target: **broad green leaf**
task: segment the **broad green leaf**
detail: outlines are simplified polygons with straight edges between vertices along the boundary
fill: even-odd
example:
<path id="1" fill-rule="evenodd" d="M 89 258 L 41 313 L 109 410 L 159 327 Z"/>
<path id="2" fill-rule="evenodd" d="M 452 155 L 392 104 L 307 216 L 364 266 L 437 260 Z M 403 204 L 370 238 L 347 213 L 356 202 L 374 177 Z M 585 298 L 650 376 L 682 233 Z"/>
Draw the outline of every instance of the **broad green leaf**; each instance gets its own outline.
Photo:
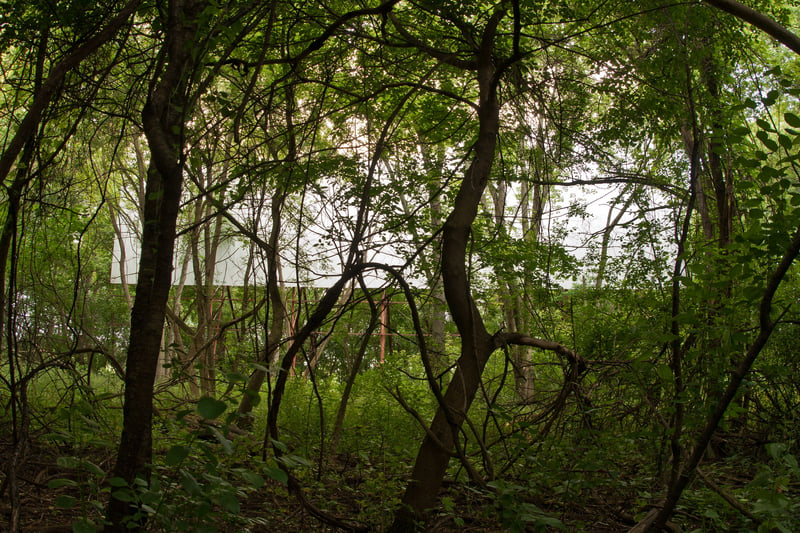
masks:
<path id="1" fill-rule="evenodd" d="M 136 499 L 134 494 L 132 490 L 128 489 L 113 491 L 112 496 L 116 499 L 120 501 L 127 502 L 134 502 Z"/>
<path id="2" fill-rule="evenodd" d="M 201 417 L 210 420 L 216 419 L 218 417 L 227 409 L 227 405 L 225 402 L 209 397 L 205 397 L 198 400 L 197 411 Z"/>
<path id="3" fill-rule="evenodd" d="M 787 111 L 784 115 L 784 119 L 789 126 L 797 128 L 800 128 L 800 118 L 795 114 Z"/>
<path id="4" fill-rule="evenodd" d="M 239 502 L 234 494 L 230 492 L 222 492 L 217 498 L 217 503 L 222 507 L 231 513 L 237 514 L 240 510 L 240 506 Z"/>
<path id="5" fill-rule="evenodd" d="M 288 480 L 288 476 L 286 472 L 277 466 L 270 466 L 265 468 L 264 472 L 268 477 L 285 485 L 287 484 Z"/>
<path id="6" fill-rule="evenodd" d="M 175 466 L 179 464 L 188 457 L 189 453 L 188 448 L 182 445 L 175 445 L 170 448 L 167 453 L 165 457 L 165 463 L 169 466 Z"/>
<path id="7" fill-rule="evenodd" d="M 774 459 L 778 459 L 782 454 L 784 454 L 787 448 L 786 444 L 781 442 L 775 442 L 771 443 L 766 443 L 765 448 L 770 457 Z"/>
<path id="8" fill-rule="evenodd" d="M 184 470 L 180 470 L 180 479 L 181 485 L 186 492 L 192 496 L 198 496 L 202 494 L 202 488 L 194 477 L 188 472 Z"/>
<path id="9" fill-rule="evenodd" d="M 88 460 L 84 460 L 83 465 L 88 471 L 98 476 L 105 476 L 105 471 L 94 463 Z"/>
<path id="10" fill-rule="evenodd" d="M 59 508 L 67 509 L 72 508 L 77 504 L 77 500 L 75 497 L 67 495 L 57 495 L 55 502 L 55 506 Z"/>
<path id="11" fill-rule="evenodd" d="M 658 365 L 656 369 L 659 376 L 662 381 L 666 383 L 671 383 L 673 380 L 673 375 L 672 371 L 668 365 L 662 363 Z"/>
<path id="12" fill-rule="evenodd" d="M 779 91 L 774 89 L 769 91 L 765 98 L 762 99 L 762 103 L 768 107 L 774 105 L 780 95 Z"/>
<path id="13" fill-rule="evenodd" d="M 231 382 L 242 382 L 242 383 L 247 381 L 247 377 L 242 374 L 242 373 L 234 371 L 233 371 L 226 373 L 226 378 Z"/>
<path id="14" fill-rule="evenodd" d="M 764 119 L 760 118 L 759 117 L 756 121 L 757 125 L 763 130 L 769 132 L 774 131 L 773 127 L 772 126 L 769 122 Z"/>
<path id="15" fill-rule="evenodd" d="M 757 138 L 763 143 L 765 147 L 772 151 L 776 151 L 778 149 L 778 145 L 775 141 L 770 138 L 768 132 L 761 130 L 756 133 Z"/>
<path id="16" fill-rule="evenodd" d="M 257 473 L 246 470 L 242 470 L 238 473 L 243 479 L 252 485 L 256 488 L 260 488 L 264 485 L 265 481 L 263 477 Z"/>
<path id="17" fill-rule="evenodd" d="M 217 441 L 222 445 L 225 452 L 230 455 L 233 451 L 232 442 L 226 438 L 222 434 L 216 427 L 211 426 L 209 429 Z"/>

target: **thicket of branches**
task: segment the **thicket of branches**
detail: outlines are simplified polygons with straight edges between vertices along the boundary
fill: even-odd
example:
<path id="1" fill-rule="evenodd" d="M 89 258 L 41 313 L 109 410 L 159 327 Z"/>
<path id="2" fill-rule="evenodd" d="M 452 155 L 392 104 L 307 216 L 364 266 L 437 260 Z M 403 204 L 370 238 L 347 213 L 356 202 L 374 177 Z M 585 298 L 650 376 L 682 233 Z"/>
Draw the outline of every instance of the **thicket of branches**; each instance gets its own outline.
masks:
<path id="1" fill-rule="evenodd" d="M 490 529 L 660 530 L 666 528 L 794 530 L 800 513 L 797 454 L 796 257 L 800 250 L 799 111 L 797 12 L 790 2 L 527 2 L 336 2 L 318 3 L 184 0 L 73 2 L 5 2 L 0 16 L 2 151 L 0 158 L 0 364 L 4 475 L 0 491 L 11 532 L 45 527 L 23 511 L 37 489 L 75 530 L 275 530 L 322 523 L 345 530 Z M 310 520 L 281 518 L 284 507 L 298 509 Z"/>

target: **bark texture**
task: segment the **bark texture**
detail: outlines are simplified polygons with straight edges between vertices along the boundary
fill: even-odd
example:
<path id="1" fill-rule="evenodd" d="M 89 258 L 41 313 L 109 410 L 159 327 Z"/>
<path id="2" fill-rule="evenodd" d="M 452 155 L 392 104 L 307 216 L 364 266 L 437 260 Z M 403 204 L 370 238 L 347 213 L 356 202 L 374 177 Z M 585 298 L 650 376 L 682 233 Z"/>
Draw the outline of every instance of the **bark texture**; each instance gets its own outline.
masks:
<path id="1" fill-rule="evenodd" d="M 122 434 L 113 475 L 132 485 L 135 477 L 149 478 L 148 465 L 152 458 L 152 443 L 153 389 L 171 280 L 176 227 L 182 185 L 183 155 L 183 130 L 190 106 L 187 88 L 194 61 L 189 44 L 195 35 L 194 21 L 203 4 L 189 0 L 171 0 L 168 6 L 165 47 L 166 64 L 153 91 L 149 96 L 142 113 L 143 124 L 151 154 L 146 184 L 142 241 L 138 280 L 132 312 L 126 371 Z M 114 498 L 113 493 L 106 512 L 110 524 L 104 531 L 118 532 L 131 529 L 131 516 L 135 511 L 128 502 Z"/>

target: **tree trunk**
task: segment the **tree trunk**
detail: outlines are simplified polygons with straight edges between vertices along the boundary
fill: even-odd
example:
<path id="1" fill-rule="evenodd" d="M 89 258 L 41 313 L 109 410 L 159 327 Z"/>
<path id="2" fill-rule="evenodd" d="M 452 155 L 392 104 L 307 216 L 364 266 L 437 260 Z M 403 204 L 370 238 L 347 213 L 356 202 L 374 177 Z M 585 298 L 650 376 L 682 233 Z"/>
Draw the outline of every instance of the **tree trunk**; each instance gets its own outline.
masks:
<path id="1" fill-rule="evenodd" d="M 422 442 L 401 506 L 396 512 L 390 532 L 414 531 L 416 523 L 424 519 L 425 512 L 435 504 L 448 464 L 457 444 L 456 437 L 479 387 L 482 372 L 490 355 L 494 349 L 491 336 L 487 331 L 471 293 L 466 259 L 472 224 L 476 216 L 490 173 L 494 158 L 499 122 L 499 104 L 497 98 L 495 72 L 492 55 L 495 32 L 502 14 L 495 14 L 487 24 L 478 56 L 479 111 L 479 131 L 473 158 L 456 197 L 454 206 L 444 225 L 442 243 L 442 272 L 445 295 L 451 314 L 461 336 L 461 348 L 454 375 L 443 397 L 430 428 Z"/>
<path id="2" fill-rule="evenodd" d="M 354 383 L 357 378 L 372 336 L 375 330 L 381 323 L 381 311 L 386 302 L 381 300 L 381 310 L 374 300 L 370 295 L 367 287 L 362 280 L 361 287 L 370 306 L 370 321 L 364 333 L 360 338 L 360 342 L 347 379 L 338 408 L 331 436 L 331 442 L 329 453 L 332 455 L 336 453 L 343 428 L 347 405 Z"/>
<path id="3" fill-rule="evenodd" d="M 595 282 L 595 289 L 600 290 L 603 285 L 608 258 L 608 249 L 611 239 L 611 234 L 619 223 L 622 217 L 633 202 L 636 192 L 634 189 L 630 195 L 614 218 L 612 220 L 613 211 L 617 204 L 616 200 L 609 208 L 606 225 L 603 231 L 600 254 L 597 270 L 597 276 Z"/>
<path id="4" fill-rule="evenodd" d="M 143 109 L 142 118 L 151 153 L 146 185 L 143 228 L 138 280 L 132 314 L 126 371 L 122 434 L 113 474 L 131 486 L 137 477 L 149 478 L 149 465 L 152 461 L 152 441 L 153 389 L 171 280 L 176 225 L 181 194 L 183 165 L 183 130 L 191 105 L 187 90 L 189 73 L 193 64 L 193 51 L 189 45 L 195 33 L 194 21 L 203 4 L 190 0 L 173 0 L 169 2 L 165 42 L 167 62 L 161 76 Z M 120 532 L 130 529 L 130 519 L 135 511 L 128 502 L 115 498 L 113 492 L 107 510 L 108 525 L 105 531 Z"/>
<path id="5" fill-rule="evenodd" d="M 281 213 L 286 194 L 280 187 L 272 197 L 271 216 L 272 224 L 267 251 L 267 272 L 268 276 L 267 287 L 269 302 L 270 325 L 267 334 L 266 345 L 259 359 L 263 367 L 254 369 L 250 377 L 238 408 L 239 424 L 242 428 L 248 429 L 253 426 L 251 413 L 262 386 L 267 376 L 263 365 L 271 365 L 277 354 L 283 332 L 284 324 L 287 319 L 287 312 L 284 300 L 281 293 L 278 276 L 279 264 L 280 259 L 278 253 L 279 240 L 281 228 Z"/>

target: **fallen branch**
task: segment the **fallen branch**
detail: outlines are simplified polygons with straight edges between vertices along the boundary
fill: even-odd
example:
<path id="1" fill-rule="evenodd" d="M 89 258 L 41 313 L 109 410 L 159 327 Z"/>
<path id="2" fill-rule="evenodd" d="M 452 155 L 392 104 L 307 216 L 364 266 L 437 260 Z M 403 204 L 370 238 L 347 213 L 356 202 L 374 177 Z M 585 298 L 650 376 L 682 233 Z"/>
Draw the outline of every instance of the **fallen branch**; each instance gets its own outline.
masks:
<path id="1" fill-rule="evenodd" d="M 757 525 L 761 525 L 761 521 L 747 509 L 746 509 L 742 503 L 737 500 L 711 479 L 698 467 L 695 471 L 698 476 L 706 485 L 720 496 L 734 509 L 753 522 Z"/>

